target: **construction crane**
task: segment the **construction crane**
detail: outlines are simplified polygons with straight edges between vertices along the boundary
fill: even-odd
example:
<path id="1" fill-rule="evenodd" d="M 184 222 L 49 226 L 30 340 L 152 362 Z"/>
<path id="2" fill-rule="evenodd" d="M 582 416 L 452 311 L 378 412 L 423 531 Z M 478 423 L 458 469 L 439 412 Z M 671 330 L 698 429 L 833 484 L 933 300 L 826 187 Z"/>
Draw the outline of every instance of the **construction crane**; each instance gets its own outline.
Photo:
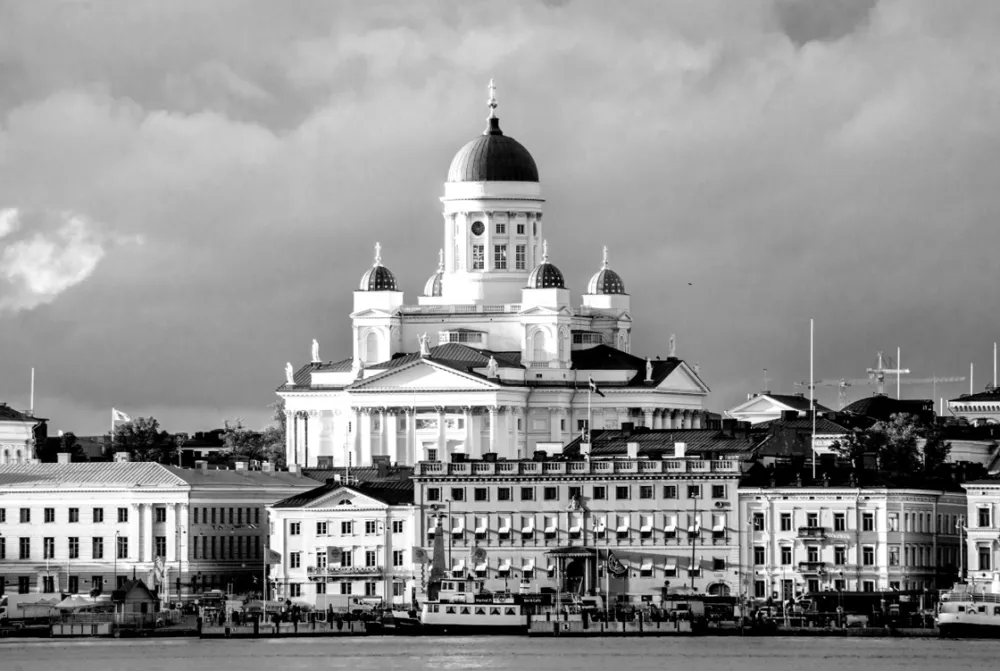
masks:
<path id="1" fill-rule="evenodd" d="M 813 388 L 820 386 L 825 387 L 838 387 L 838 393 L 839 409 L 843 409 L 846 404 L 846 389 L 856 384 L 865 382 L 868 380 L 849 380 L 842 378 L 838 380 L 829 379 L 819 380 L 813 380 Z M 794 383 L 794 386 L 809 388 L 810 386 L 807 381 Z"/>
<path id="2" fill-rule="evenodd" d="M 899 368 L 896 362 L 889 357 L 883 355 L 883 351 L 878 351 L 876 367 L 867 369 L 869 384 L 874 382 L 877 386 L 877 393 L 880 395 L 885 395 L 885 374 L 895 374 L 897 377 L 897 398 L 900 398 L 900 386 L 901 382 L 900 375 L 909 374 L 911 370 Z M 897 362 L 899 358 L 899 348 L 897 348 Z M 890 367 L 885 367 L 887 362 Z"/>

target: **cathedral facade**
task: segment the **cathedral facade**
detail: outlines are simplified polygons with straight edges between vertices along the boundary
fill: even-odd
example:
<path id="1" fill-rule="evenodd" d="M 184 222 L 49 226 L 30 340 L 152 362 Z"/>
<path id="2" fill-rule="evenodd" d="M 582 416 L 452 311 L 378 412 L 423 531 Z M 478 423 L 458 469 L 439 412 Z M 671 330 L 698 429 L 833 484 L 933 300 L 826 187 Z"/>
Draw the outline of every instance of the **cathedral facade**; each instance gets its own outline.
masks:
<path id="1" fill-rule="evenodd" d="M 537 166 L 528 150 L 501 130 L 491 81 L 487 130 L 459 150 L 449 168 L 443 196 L 443 243 L 437 266 L 414 305 L 406 301 L 376 242 L 373 265 L 363 275 L 354 296 L 352 319 L 353 351 L 340 361 L 321 361 L 315 340 L 310 362 L 298 368 L 286 365 L 286 381 L 277 391 L 287 410 L 286 463 L 301 466 L 365 466 L 382 459 L 402 464 L 453 459 L 455 453 L 478 459 L 489 452 L 506 459 L 530 457 L 537 449 L 553 451 L 592 428 L 620 428 L 627 423 L 654 428 L 700 428 L 705 420 L 704 400 L 710 391 L 695 371 L 675 355 L 672 336 L 667 357 L 645 360 L 630 354 L 632 326 L 630 299 L 621 276 L 611 268 L 605 247 L 603 261 L 576 307 L 545 239 L 542 189 Z"/>

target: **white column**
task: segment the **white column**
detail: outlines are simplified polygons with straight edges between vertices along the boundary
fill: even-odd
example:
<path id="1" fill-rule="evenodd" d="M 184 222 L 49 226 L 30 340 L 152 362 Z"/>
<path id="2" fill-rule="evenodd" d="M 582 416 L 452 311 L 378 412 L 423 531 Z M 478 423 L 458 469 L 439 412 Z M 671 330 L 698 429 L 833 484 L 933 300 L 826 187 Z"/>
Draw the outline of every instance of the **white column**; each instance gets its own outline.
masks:
<path id="1" fill-rule="evenodd" d="M 693 428 L 698 429 L 703 428 L 703 412 L 695 412 L 693 418 Z"/>
<path id="2" fill-rule="evenodd" d="M 415 442 L 415 408 L 410 408 L 405 410 L 406 416 L 406 443 L 405 447 L 406 451 L 405 460 L 408 465 L 412 465 L 416 463 Z"/>
<path id="3" fill-rule="evenodd" d="M 654 409 L 648 407 L 642 409 L 643 415 L 643 425 L 647 428 L 653 428 L 653 415 Z"/>
<path id="4" fill-rule="evenodd" d="M 166 505 L 166 538 L 167 552 L 166 561 L 170 562 L 175 561 L 177 556 L 176 551 L 177 537 L 176 539 L 177 523 L 177 509 L 176 504 L 171 504 Z"/>
<path id="5" fill-rule="evenodd" d="M 360 430 L 361 436 L 361 452 L 357 466 L 370 466 L 372 461 L 372 423 L 371 419 L 373 410 L 369 408 L 363 408 L 362 411 Z"/>
<path id="6" fill-rule="evenodd" d="M 446 436 L 445 417 L 445 408 L 441 406 L 437 406 L 438 430 L 438 459 L 442 461 L 448 461 Z"/>
<path id="7" fill-rule="evenodd" d="M 464 452 L 471 458 L 477 458 L 482 455 L 477 446 L 473 444 L 472 438 L 473 434 L 472 427 L 472 410 L 471 406 L 464 406 L 464 417 L 465 439 Z"/>
<path id="8" fill-rule="evenodd" d="M 493 452 L 497 452 L 497 434 L 498 408 L 495 406 L 488 406 L 489 418 L 489 442 L 488 451 Z"/>
<path id="9" fill-rule="evenodd" d="M 502 456 L 506 458 L 513 458 L 516 454 L 516 442 L 517 438 L 516 421 L 517 416 L 514 406 L 508 406 L 506 415 L 507 429 L 506 440 L 502 441 L 506 450 Z"/>
<path id="10" fill-rule="evenodd" d="M 286 464 L 294 464 L 295 434 L 295 424 L 294 413 L 286 409 L 284 412 L 286 424 Z"/>
<path id="11" fill-rule="evenodd" d="M 379 408 L 377 411 L 379 419 L 379 431 L 376 442 L 373 446 L 373 454 L 383 455 L 387 454 L 386 445 L 387 447 L 387 438 L 386 413 L 385 408 Z"/>
<path id="12" fill-rule="evenodd" d="M 402 461 L 398 452 L 398 409 L 391 409 L 384 414 L 385 418 L 384 421 L 383 430 L 386 440 L 386 452 L 394 462 L 398 462 Z"/>
<path id="13" fill-rule="evenodd" d="M 556 407 L 549 407 L 550 417 L 550 440 L 553 442 L 561 442 L 561 428 L 560 424 L 561 416 L 561 409 Z"/>
<path id="14" fill-rule="evenodd" d="M 362 413 L 360 408 L 354 408 L 352 424 L 353 434 L 350 438 L 352 443 L 351 451 L 352 455 L 351 465 L 356 466 L 360 466 L 362 455 L 361 434 L 362 436 L 362 423 L 361 421 Z"/>
<path id="15" fill-rule="evenodd" d="M 141 508 L 142 521 L 141 528 L 141 545 L 142 549 L 140 561 L 151 562 L 154 557 L 153 526 L 153 515 L 154 513 L 152 504 L 143 504 Z"/>

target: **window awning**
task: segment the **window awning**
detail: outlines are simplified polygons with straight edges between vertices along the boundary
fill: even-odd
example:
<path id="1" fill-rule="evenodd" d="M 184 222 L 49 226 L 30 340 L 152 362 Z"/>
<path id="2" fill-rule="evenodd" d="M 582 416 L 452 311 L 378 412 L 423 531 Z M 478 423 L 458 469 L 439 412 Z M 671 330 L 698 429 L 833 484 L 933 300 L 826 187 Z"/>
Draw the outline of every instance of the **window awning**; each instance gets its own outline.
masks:
<path id="1" fill-rule="evenodd" d="M 552 572 L 556 571 L 556 565 L 553 563 L 549 563 L 546 570 L 551 573 Z"/>
<path id="2" fill-rule="evenodd" d="M 677 560 L 673 558 L 667 558 L 665 566 L 666 570 L 675 570 L 677 567 Z"/>
<path id="3" fill-rule="evenodd" d="M 701 527 L 700 523 L 696 525 L 692 525 L 688 527 L 688 533 L 695 533 L 700 532 Z"/>
<path id="4" fill-rule="evenodd" d="M 596 527 L 596 531 L 601 532 L 605 531 L 606 529 L 606 523 L 602 520 L 597 523 Z"/>
<path id="5" fill-rule="evenodd" d="M 629 525 L 627 521 L 626 523 L 622 524 L 621 524 L 617 527 L 617 531 L 620 532 L 627 532 L 629 529 Z"/>
<path id="6" fill-rule="evenodd" d="M 522 570 L 534 570 L 535 564 L 535 559 L 529 559 L 527 560 L 523 560 L 522 565 Z"/>
<path id="7" fill-rule="evenodd" d="M 581 532 L 581 525 L 577 524 L 570 526 L 569 531 L 572 533 L 577 533 Z"/>
<path id="8" fill-rule="evenodd" d="M 534 524 L 533 522 L 525 526 L 523 526 L 521 530 L 522 533 L 532 533 L 534 530 Z"/>
<path id="9" fill-rule="evenodd" d="M 484 572 L 488 570 L 488 564 L 487 562 L 483 562 L 475 565 L 475 570 L 478 572 Z"/>
<path id="10" fill-rule="evenodd" d="M 669 524 L 664 527 L 664 531 L 667 533 L 674 533 L 676 530 L 676 525 L 674 524 Z"/>
<path id="11" fill-rule="evenodd" d="M 504 533 L 510 533 L 510 526 L 508 525 L 503 525 L 499 528 L 498 532 L 503 534 Z"/>
<path id="12" fill-rule="evenodd" d="M 459 520 L 456 525 L 454 525 L 452 529 L 452 533 L 460 533 L 464 531 L 465 524 L 463 520 Z"/>
<path id="13" fill-rule="evenodd" d="M 725 525 L 723 524 L 717 524 L 713 526 L 713 531 L 725 531 Z"/>
<path id="14" fill-rule="evenodd" d="M 498 571 L 511 571 L 511 564 L 509 559 L 502 559 L 498 567 Z"/>
<path id="15" fill-rule="evenodd" d="M 546 526 L 544 531 L 546 532 L 544 533 L 554 533 L 556 532 L 556 528 L 555 524 L 551 524 Z"/>
<path id="16" fill-rule="evenodd" d="M 477 534 L 478 533 L 483 533 L 487 532 L 488 528 L 488 521 L 483 518 L 478 524 L 475 530 Z"/>
<path id="17" fill-rule="evenodd" d="M 641 533 L 651 533 L 652 531 L 652 527 L 651 523 L 646 525 L 642 525 L 640 529 Z"/>
<path id="18" fill-rule="evenodd" d="M 460 559 L 454 561 L 452 569 L 454 571 L 463 571 L 465 568 L 465 559 Z"/>
<path id="19" fill-rule="evenodd" d="M 650 559 L 643 559 L 641 563 L 640 570 L 645 571 L 651 571 L 653 567 L 653 561 Z"/>

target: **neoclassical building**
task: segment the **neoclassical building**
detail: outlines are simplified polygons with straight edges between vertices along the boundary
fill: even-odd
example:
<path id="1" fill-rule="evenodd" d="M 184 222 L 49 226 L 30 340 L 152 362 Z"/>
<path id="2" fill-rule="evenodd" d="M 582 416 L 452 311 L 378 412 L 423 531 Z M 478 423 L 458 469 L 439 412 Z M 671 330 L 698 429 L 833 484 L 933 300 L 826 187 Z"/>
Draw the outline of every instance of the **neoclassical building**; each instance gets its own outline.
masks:
<path id="1" fill-rule="evenodd" d="M 0 465 L 9 464 L 33 463 L 36 457 L 35 446 L 39 440 L 44 440 L 47 432 L 44 419 L 37 418 L 30 414 L 18 411 L 4 403 L 0 403 Z"/>
<path id="2" fill-rule="evenodd" d="M 414 305 L 407 302 L 377 243 L 373 265 L 363 275 L 354 296 L 352 353 L 338 361 L 322 361 L 314 340 L 311 361 L 297 368 L 286 365 L 286 382 L 276 391 L 284 400 L 287 415 L 287 463 L 306 467 L 368 465 L 378 457 L 408 464 L 464 453 L 473 459 L 490 452 L 504 458 L 529 457 L 534 450 L 568 442 L 590 427 L 616 429 L 627 423 L 655 428 L 700 428 L 705 420 L 704 402 L 709 390 L 695 370 L 677 357 L 672 336 L 667 357 L 645 360 L 630 354 L 633 317 L 623 278 L 609 266 L 608 250 L 577 305 L 545 239 L 542 190 L 536 163 L 526 148 L 501 130 L 491 81 L 487 129 L 457 152 L 449 169 L 443 197 L 443 243 L 437 266 Z M 602 394 L 587 393 L 592 379 Z"/>

